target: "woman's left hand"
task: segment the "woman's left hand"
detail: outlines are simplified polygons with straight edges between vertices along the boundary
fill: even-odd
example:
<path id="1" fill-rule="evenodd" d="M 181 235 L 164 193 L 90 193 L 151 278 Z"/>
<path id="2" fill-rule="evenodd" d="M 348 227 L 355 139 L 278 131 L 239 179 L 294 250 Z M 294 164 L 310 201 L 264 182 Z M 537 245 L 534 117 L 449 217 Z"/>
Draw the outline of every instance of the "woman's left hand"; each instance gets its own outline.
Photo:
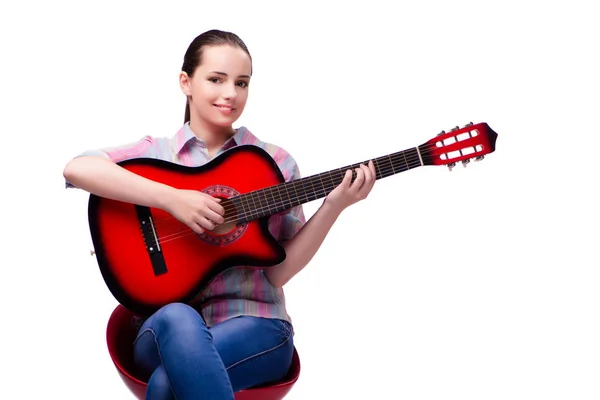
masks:
<path id="1" fill-rule="evenodd" d="M 333 207 L 339 212 L 361 200 L 365 200 L 373 187 L 376 180 L 376 171 L 372 160 L 367 165 L 361 164 L 360 168 L 356 168 L 356 178 L 352 183 L 352 170 L 347 170 L 342 181 L 333 191 L 329 193 L 325 200 L 326 203 Z"/>

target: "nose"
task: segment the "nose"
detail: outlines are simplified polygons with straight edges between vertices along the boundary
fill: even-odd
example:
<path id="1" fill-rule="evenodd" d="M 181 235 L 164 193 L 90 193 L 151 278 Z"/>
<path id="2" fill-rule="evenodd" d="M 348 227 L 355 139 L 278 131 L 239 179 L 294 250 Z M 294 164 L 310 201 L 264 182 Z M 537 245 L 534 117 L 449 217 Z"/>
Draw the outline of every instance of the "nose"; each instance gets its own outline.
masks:
<path id="1" fill-rule="evenodd" d="M 233 99 L 234 99 L 237 97 L 237 93 L 236 86 L 234 85 L 227 85 L 225 90 L 223 94 L 223 97 L 228 100 Z"/>

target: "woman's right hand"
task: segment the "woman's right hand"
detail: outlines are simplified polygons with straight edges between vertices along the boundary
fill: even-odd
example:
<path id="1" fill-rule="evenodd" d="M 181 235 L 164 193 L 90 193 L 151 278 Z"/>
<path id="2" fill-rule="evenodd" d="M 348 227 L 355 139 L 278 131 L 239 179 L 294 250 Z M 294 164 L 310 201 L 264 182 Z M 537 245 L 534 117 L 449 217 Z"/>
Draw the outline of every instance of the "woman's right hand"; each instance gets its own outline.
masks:
<path id="1" fill-rule="evenodd" d="M 180 221 L 185 224 L 198 234 L 202 234 L 206 230 L 211 230 L 215 228 L 217 224 L 222 224 L 224 221 L 224 208 L 219 204 L 221 200 L 210 195 L 194 190 L 176 189 L 169 197 L 164 208 L 167 212 Z"/>

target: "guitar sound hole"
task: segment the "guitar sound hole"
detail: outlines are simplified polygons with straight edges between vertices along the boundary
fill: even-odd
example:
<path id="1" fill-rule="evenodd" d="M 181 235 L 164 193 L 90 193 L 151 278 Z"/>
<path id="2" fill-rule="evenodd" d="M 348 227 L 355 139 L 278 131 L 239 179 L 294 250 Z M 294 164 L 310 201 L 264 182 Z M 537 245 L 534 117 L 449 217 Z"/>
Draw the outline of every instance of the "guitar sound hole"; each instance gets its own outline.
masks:
<path id="1" fill-rule="evenodd" d="M 243 234 L 247 227 L 247 223 L 236 225 L 237 213 L 232 203 L 227 201 L 230 198 L 239 195 L 239 192 L 230 187 L 217 185 L 205 188 L 202 192 L 221 199 L 221 203 L 224 207 L 226 211 L 224 217 L 225 223 L 218 225 L 211 231 L 206 231 L 202 234 L 197 236 L 202 240 L 213 245 L 222 246 L 232 243 L 239 239 Z"/>
<path id="2" fill-rule="evenodd" d="M 235 229 L 236 225 L 234 222 L 228 222 L 221 225 L 217 225 L 211 232 L 214 234 L 219 235 L 223 235 L 228 233 Z"/>

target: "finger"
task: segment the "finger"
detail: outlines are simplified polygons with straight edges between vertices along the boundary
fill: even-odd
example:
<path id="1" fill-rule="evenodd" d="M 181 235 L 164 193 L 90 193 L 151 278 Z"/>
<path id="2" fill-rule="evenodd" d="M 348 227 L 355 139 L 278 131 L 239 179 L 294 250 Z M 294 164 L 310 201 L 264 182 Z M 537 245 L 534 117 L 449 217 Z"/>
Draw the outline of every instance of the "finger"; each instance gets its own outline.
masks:
<path id="1" fill-rule="evenodd" d="M 200 192 L 206 199 L 211 200 L 212 204 L 213 203 L 219 204 L 220 203 L 222 199 L 202 192 Z"/>
<path id="2" fill-rule="evenodd" d="M 190 226 L 190 227 L 195 233 L 200 235 L 200 234 L 204 233 L 204 229 L 199 225 L 197 223 L 193 222 Z"/>
<path id="3" fill-rule="evenodd" d="M 365 184 L 369 184 L 372 179 L 372 175 L 371 171 L 366 164 L 361 164 L 360 166 L 365 176 Z"/>
<path id="4" fill-rule="evenodd" d="M 220 224 L 224 222 L 224 220 L 223 213 L 219 213 L 219 212 L 208 209 L 205 214 L 204 216 L 212 221 L 213 221 Z"/>
<path id="5" fill-rule="evenodd" d="M 352 178 L 353 174 L 352 175 L 352 170 L 346 170 L 342 181 L 340 185 L 346 188 L 350 187 L 350 186 L 352 182 Z"/>
<path id="6" fill-rule="evenodd" d="M 369 164 L 368 164 L 370 171 L 371 169 L 372 174 L 375 179 L 374 179 L 375 181 L 377 176 L 376 172 L 376 168 L 374 164 L 373 160 L 370 160 Z"/>
<path id="7" fill-rule="evenodd" d="M 373 186 L 375 182 L 375 177 L 372 170 L 368 167 L 364 166 L 366 176 L 365 180 L 365 184 L 361 187 L 359 191 L 358 196 L 363 199 L 367 197 L 373 187 Z"/>
<path id="8" fill-rule="evenodd" d="M 215 228 L 215 224 L 210 220 L 209 219 L 204 217 L 200 217 L 199 219 L 198 217 L 197 223 L 203 228 L 207 230 L 211 230 Z"/>
<path id="9" fill-rule="evenodd" d="M 363 183 L 359 189 L 359 195 L 362 196 L 364 191 L 369 189 L 372 180 L 371 176 L 371 172 L 366 165 L 362 164 L 360 165 L 361 169 L 363 173 L 364 177 Z"/>
<path id="10" fill-rule="evenodd" d="M 356 173 L 356 178 L 352 184 L 352 188 L 357 191 L 358 191 L 364 182 L 364 172 L 361 168 L 357 168 L 355 169 Z"/>
<path id="11" fill-rule="evenodd" d="M 372 169 L 371 170 L 371 165 L 369 162 L 369 165 L 364 165 L 365 179 L 365 186 L 372 186 L 375 179 L 375 175 Z"/>
<path id="12" fill-rule="evenodd" d="M 210 211 L 211 211 L 218 214 L 219 215 L 224 215 L 225 212 L 224 207 L 217 203 L 211 202 L 210 201 L 207 205 Z"/>

